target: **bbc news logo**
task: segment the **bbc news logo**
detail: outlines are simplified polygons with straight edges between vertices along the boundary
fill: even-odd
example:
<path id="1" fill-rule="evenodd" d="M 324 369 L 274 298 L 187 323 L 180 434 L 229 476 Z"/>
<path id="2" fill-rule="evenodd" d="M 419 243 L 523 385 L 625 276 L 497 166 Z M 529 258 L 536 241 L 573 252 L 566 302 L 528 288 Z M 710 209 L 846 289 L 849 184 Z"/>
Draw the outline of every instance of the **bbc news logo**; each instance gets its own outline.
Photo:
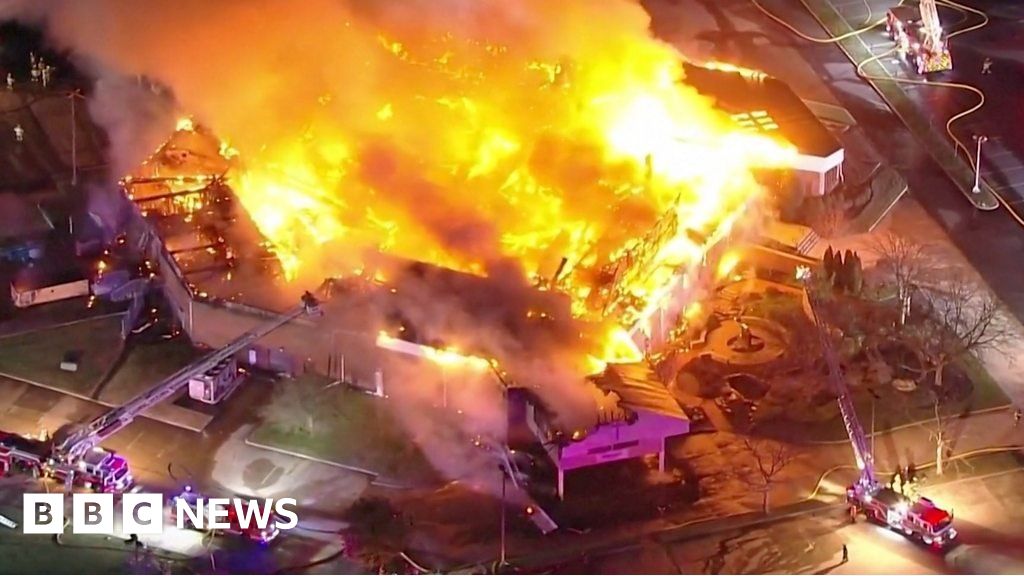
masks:
<path id="1" fill-rule="evenodd" d="M 298 524 L 298 517 L 294 510 L 297 505 L 296 499 L 197 498 L 191 501 L 175 497 L 168 507 L 172 515 L 173 523 L 178 529 L 247 530 L 292 529 Z M 116 503 L 112 494 L 73 493 L 69 526 L 74 534 L 114 534 L 115 518 L 120 518 L 120 532 L 124 534 L 149 535 L 164 533 L 166 521 L 165 495 L 158 493 L 125 493 L 120 496 L 120 501 Z M 23 499 L 23 532 L 27 534 L 62 534 L 65 530 L 65 494 L 25 493 Z"/>

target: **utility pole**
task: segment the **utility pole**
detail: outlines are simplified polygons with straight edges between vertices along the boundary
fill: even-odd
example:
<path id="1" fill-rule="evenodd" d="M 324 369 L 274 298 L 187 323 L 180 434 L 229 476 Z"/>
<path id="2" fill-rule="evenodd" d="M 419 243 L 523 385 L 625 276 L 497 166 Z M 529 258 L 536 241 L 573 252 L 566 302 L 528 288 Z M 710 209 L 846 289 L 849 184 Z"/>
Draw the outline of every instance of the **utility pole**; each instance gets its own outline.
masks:
<path id="1" fill-rule="evenodd" d="M 76 109 L 76 99 L 85 99 L 79 90 L 74 90 L 68 93 L 71 105 L 71 141 L 72 147 L 71 151 L 72 159 L 72 177 L 71 181 L 72 187 L 76 187 L 78 182 L 77 165 L 77 132 Z"/>
<path id="2" fill-rule="evenodd" d="M 972 189 L 972 194 L 978 194 L 981 192 L 980 183 L 980 165 L 982 144 L 988 140 L 987 136 L 981 135 L 975 135 L 973 138 L 977 144 L 975 160 L 975 176 L 974 185 Z"/>

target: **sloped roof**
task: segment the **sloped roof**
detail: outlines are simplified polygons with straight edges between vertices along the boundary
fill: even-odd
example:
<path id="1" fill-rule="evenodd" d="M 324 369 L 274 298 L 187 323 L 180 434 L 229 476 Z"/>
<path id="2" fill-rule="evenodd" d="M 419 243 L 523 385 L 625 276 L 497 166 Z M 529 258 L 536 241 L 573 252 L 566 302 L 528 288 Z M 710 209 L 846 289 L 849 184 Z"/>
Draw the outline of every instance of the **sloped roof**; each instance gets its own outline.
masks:
<path id="1" fill-rule="evenodd" d="M 757 78 L 750 78 L 738 72 L 706 68 L 688 63 L 684 63 L 685 84 L 695 89 L 703 95 L 715 100 L 718 107 L 732 115 L 740 125 L 750 129 L 771 132 L 775 131 L 796 147 L 800 154 L 821 158 L 826 158 L 842 150 L 842 146 L 793 90 L 784 81 L 760 74 Z"/>
<path id="2" fill-rule="evenodd" d="M 619 397 L 619 406 L 634 410 L 643 410 L 682 420 L 689 419 L 686 414 L 664 384 L 660 382 L 647 364 L 643 363 L 610 365 L 605 373 L 595 379 L 597 386 L 606 393 L 613 393 Z"/>

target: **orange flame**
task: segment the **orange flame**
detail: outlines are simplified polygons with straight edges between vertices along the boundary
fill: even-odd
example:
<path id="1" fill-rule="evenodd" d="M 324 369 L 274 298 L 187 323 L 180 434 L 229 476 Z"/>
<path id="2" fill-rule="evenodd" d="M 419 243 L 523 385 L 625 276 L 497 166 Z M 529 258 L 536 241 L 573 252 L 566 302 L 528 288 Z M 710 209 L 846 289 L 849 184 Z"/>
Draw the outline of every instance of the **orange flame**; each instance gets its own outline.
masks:
<path id="1" fill-rule="evenodd" d="M 597 361 L 634 361 L 642 357 L 628 335 L 669 297 L 682 269 L 700 264 L 708 247 L 730 231 L 760 189 L 752 174 L 757 167 L 786 167 L 796 155 L 793 148 L 775 137 L 744 131 L 727 115 L 680 82 L 682 71 L 678 53 L 646 38 L 637 38 L 584 61 L 537 61 L 524 58 L 508 47 L 449 38 L 431 44 L 380 37 L 376 49 L 403 73 L 380 83 L 363 119 L 345 123 L 333 120 L 334 97 L 321 94 L 307 125 L 294 127 L 294 137 L 267 142 L 236 142 L 242 163 L 228 176 L 241 201 L 276 252 L 289 279 L 307 271 L 324 277 L 357 268 L 364 250 L 375 250 L 485 276 L 490 261 L 515 258 L 540 287 L 562 290 L 572 298 L 574 315 L 591 319 L 613 318 L 622 328 L 607 335 L 605 349 L 592 352 Z M 225 143 L 220 150 L 226 159 L 239 153 Z M 755 73 L 731 66 L 711 63 L 715 68 Z M 653 228 L 663 235 L 648 238 Z M 192 130 L 191 121 L 178 129 Z"/>

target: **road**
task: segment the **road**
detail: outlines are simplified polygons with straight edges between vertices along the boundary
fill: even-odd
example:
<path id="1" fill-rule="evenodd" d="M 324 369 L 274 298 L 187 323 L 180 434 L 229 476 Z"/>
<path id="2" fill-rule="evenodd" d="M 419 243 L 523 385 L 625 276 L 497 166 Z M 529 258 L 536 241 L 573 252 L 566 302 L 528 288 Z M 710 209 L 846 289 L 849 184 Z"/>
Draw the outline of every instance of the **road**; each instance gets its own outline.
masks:
<path id="1" fill-rule="evenodd" d="M 945 551 L 937 551 L 880 526 L 862 520 L 852 526 L 842 510 L 800 517 L 749 530 L 724 532 L 713 536 L 666 544 L 650 539 L 636 549 L 590 558 L 559 567 L 559 573 L 634 573 L 638 571 L 661 574 L 676 573 L 705 574 L 750 573 L 858 574 L 873 573 L 909 574 L 954 573 L 1020 573 L 1024 566 L 1024 553 L 1020 546 L 1019 524 L 1024 518 L 1024 494 L 1017 488 L 1024 477 L 1024 470 L 1018 469 L 958 482 L 931 491 L 928 495 L 955 506 L 960 534 L 956 545 Z M 849 562 L 841 563 L 843 544 L 849 548 Z"/>
<path id="2" fill-rule="evenodd" d="M 946 178 L 939 167 L 889 111 L 879 97 L 859 80 L 849 59 L 834 45 L 810 43 L 797 39 L 777 25 L 764 24 L 800 47 L 800 53 L 811 65 L 839 100 L 866 129 L 875 149 L 901 172 L 910 184 L 910 197 L 921 203 L 957 248 L 967 256 L 971 263 L 1019 322 L 1024 316 L 1024 287 L 1017 255 L 1024 249 L 1024 228 L 1005 210 L 974 214 L 964 198 Z M 765 6 L 807 34 L 821 38 L 825 34 L 799 2 L 763 0 Z M 964 63 L 951 74 L 979 75 L 982 54 L 973 54 L 970 46 L 987 28 L 953 38 L 952 44 L 954 63 Z M 1010 27 L 1021 6 L 1011 1 L 993 2 L 970 2 L 980 7 L 992 6 L 990 17 L 1006 20 L 1005 25 L 991 24 L 995 31 Z M 929 98 L 948 99 L 948 112 L 962 110 L 965 102 L 952 102 L 952 98 L 963 97 L 941 88 L 921 87 L 909 90 L 923 100 Z M 860 0 L 831 0 L 831 4 L 849 14 L 850 24 L 861 24 L 867 15 Z M 985 106 L 985 114 L 997 119 L 1004 115 L 1015 91 L 1009 90 L 1005 100 L 996 94 L 991 107 Z M 884 31 L 865 33 L 880 54 L 891 44 Z M 873 14 L 880 15 L 894 1 L 868 0 Z M 993 52 L 996 66 L 1010 67 L 1006 52 Z M 951 25 L 964 16 L 944 10 L 943 15 Z M 889 67 L 901 74 L 907 73 L 902 65 L 888 63 Z M 969 43 L 963 53 L 956 52 L 958 43 Z M 941 127 L 947 118 L 935 117 Z M 962 134 L 969 138 L 970 126 Z M 985 82 L 1002 82 L 985 77 Z M 968 26 L 973 20 L 967 19 L 962 26 Z M 1006 163 L 1006 156 L 995 159 Z M 1014 104 L 1014 109 L 1019 114 L 1019 104 Z M 767 19 L 755 14 L 750 17 Z"/>
<path id="3" fill-rule="evenodd" d="M 227 410 L 202 435 L 141 418 L 103 444 L 129 457 L 134 475 L 145 490 L 173 494 L 187 482 L 216 495 L 250 495 L 266 497 L 296 497 L 300 505 L 300 529 L 286 534 L 269 550 L 223 541 L 214 546 L 223 568 L 231 566 L 231 571 L 243 573 L 269 573 L 286 566 L 302 564 L 338 550 L 337 532 L 343 526 L 335 517 L 368 486 L 368 477 L 289 457 L 272 454 L 245 446 L 242 437 L 263 399 L 260 379 L 251 382 L 234 396 Z M 0 419 L 5 429 L 29 433 L 67 421 L 79 421 L 100 413 L 100 406 L 21 383 L 0 379 Z M 82 552 L 52 551 L 49 537 L 26 537 L 17 545 L 39 550 L 38 556 L 18 557 L 23 572 L 61 572 L 47 567 L 68 567 L 67 559 Z M 167 537 L 151 543 L 154 548 L 202 558 L 208 556 L 198 535 L 173 531 Z M 16 477 L 0 481 L 0 510 L 16 518 L 20 513 L 20 493 L 27 489 L 42 491 L 42 486 L 22 484 L 32 480 Z M 101 574 L 112 564 L 124 568 L 127 552 L 112 554 L 108 551 L 97 551 L 85 561 Z M 357 572 L 356 567 L 345 558 L 331 564 L 336 571 Z M 84 546 L 110 545 L 103 538 L 85 538 Z M 10 548 L 0 545 L 0 560 Z M 0 536 L 0 544 L 13 544 Z"/>
<path id="4" fill-rule="evenodd" d="M 1024 141 L 1018 136 L 1024 128 L 1024 113 L 1017 97 L 1024 74 L 1024 40 L 1024 4 L 1003 0 L 971 0 L 967 5 L 985 12 L 990 21 L 981 28 L 954 36 L 949 42 L 954 64 L 952 71 L 927 76 L 927 80 L 971 85 L 983 91 L 986 102 L 981 109 L 955 122 L 951 130 L 962 141 L 970 147 L 973 135 L 982 134 L 990 138 L 982 149 L 982 176 L 1021 214 L 1024 207 Z M 925 85 L 904 84 L 905 92 L 936 126 L 944 126 L 948 119 L 978 103 L 979 97 L 969 90 Z M 957 30 L 983 24 L 983 17 L 958 8 L 939 5 L 940 18 L 946 30 L 955 34 Z M 860 23 L 868 17 L 864 0 L 831 0 L 851 23 Z M 880 60 L 887 73 L 896 78 L 915 80 L 922 78 L 894 54 Z M 884 53 L 893 47 L 882 29 L 866 34 L 868 42 L 876 53 Z M 885 9 L 895 3 L 890 0 L 868 0 L 874 17 L 885 14 Z M 987 57 L 993 61 L 992 74 L 982 74 L 983 62 Z"/>

